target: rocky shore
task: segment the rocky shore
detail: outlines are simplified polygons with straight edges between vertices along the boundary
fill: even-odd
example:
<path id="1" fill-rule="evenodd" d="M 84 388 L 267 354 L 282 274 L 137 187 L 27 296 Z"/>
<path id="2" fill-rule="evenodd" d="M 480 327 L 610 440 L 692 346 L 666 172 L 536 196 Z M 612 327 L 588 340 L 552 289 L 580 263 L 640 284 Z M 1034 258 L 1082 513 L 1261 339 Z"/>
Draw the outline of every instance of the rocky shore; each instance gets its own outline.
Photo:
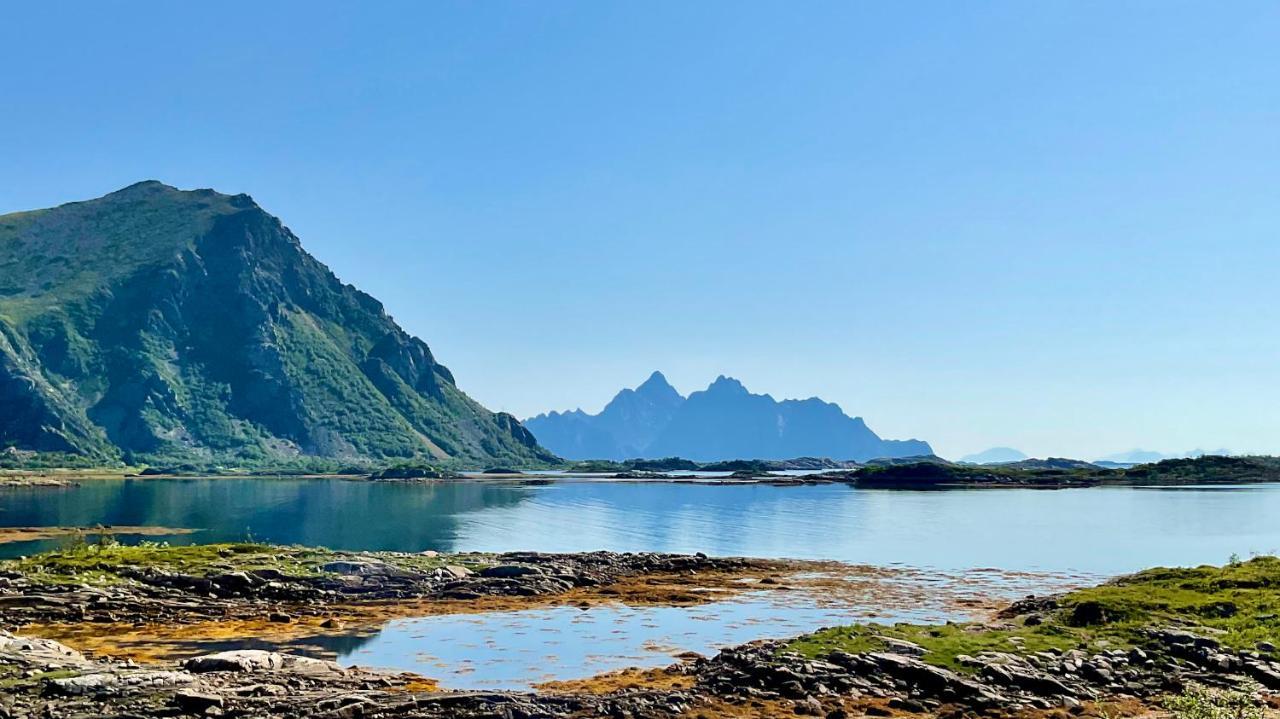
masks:
<path id="1" fill-rule="evenodd" d="M 261 619 L 285 624 L 303 617 L 340 617 L 376 607 L 414 602 L 423 614 L 431 613 L 429 603 L 458 604 L 489 599 L 561 596 L 587 587 L 606 596 L 623 592 L 627 580 L 641 578 L 655 586 L 666 586 L 655 580 L 664 577 L 678 585 L 685 576 L 689 585 L 731 581 L 754 573 L 769 574 L 799 565 L 793 562 L 671 554 L 598 552 L 567 554 L 517 552 L 498 554 L 458 553 L 345 552 L 248 544 L 183 547 L 84 546 L 74 550 L 0 564 L 0 626 L 13 630 L 32 624 L 158 623 L 165 624 Z M 676 589 L 671 596 L 654 596 L 657 600 L 696 601 L 696 596 Z"/>
<path id="2" fill-rule="evenodd" d="M 840 717 L 847 699 L 885 699 L 889 708 L 948 717 L 974 713 L 1005 714 L 1034 709 L 1063 709 L 1076 714 L 1085 703 L 1129 698 L 1149 700 L 1182 690 L 1190 681 L 1229 689 L 1257 685 L 1271 692 L 1280 692 L 1280 657 L 1270 645 L 1267 651 L 1228 649 L 1212 638 L 1177 629 L 1151 629 L 1142 648 L 1114 649 L 1092 653 L 1084 650 L 1042 651 L 1025 654 L 995 651 L 960 657 L 968 672 L 952 671 L 924 661 L 925 649 L 908 641 L 890 641 L 885 651 L 858 653 L 834 651 L 817 660 L 786 651 L 784 643 L 766 642 L 728 650 L 692 666 L 705 693 L 737 702 L 784 699 L 792 702 L 796 713 Z"/>
<path id="3" fill-rule="evenodd" d="M 378 719 L 613 717 L 617 719 L 814 716 L 835 719 L 857 716 L 926 715 L 940 717 L 1115 717 L 1144 712 L 1192 684 L 1243 691 L 1262 707 L 1280 708 L 1280 619 L 1280 559 L 1266 557 L 1219 567 L 1153 570 L 1054 597 L 1027 597 L 981 623 L 936 625 L 857 625 L 825 629 L 787 641 L 759 641 L 721 651 L 713 657 L 691 656 L 662 670 L 636 670 L 549 685 L 536 692 L 444 692 L 423 676 L 342 667 L 320 659 L 256 650 L 230 651 L 141 664 L 100 651 L 92 657 L 53 641 L 0 631 L 0 719 L 30 718 L 248 717 Z M 622 584 L 626 577 L 748 571 L 752 560 L 657 554 L 554 555 L 530 553 L 434 556 L 276 549 L 278 566 L 292 566 L 294 573 L 247 569 L 223 575 L 76 561 L 77 574 L 107 569 L 119 582 L 102 586 L 31 582 L 61 565 L 47 559 L 10 564 L 0 605 L 6 625 L 18 618 L 83 617 L 88 624 L 109 613 L 183 620 L 233 609 L 327 611 L 355 596 L 391 598 L 428 596 L 443 602 L 464 602 L 480 597 L 565 592 L 584 585 Z M 183 558 L 190 569 L 213 570 L 223 565 L 225 547 Z"/>
<path id="4" fill-rule="evenodd" d="M 1211 638 L 1177 630 L 1152 631 L 1146 649 L 1115 650 L 1095 654 L 1079 651 L 1022 655 L 994 651 L 965 659 L 975 671 L 963 674 L 923 662 L 920 647 L 904 642 L 887 651 L 852 654 L 837 651 L 818 661 L 787 651 L 781 642 L 759 642 L 649 673 L 687 681 L 639 682 L 604 692 L 441 692 L 414 675 L 377 673 L 309 658 L 256 650 L 221 652 L 170 663 L 141 666 L 128 661 L 94 660 L 55 642 L 0 633 L 0 718 L 240 717 L 427 718 L 616 717 L 620 719 L 663 719 L 719 715 L 848 717 L 923 714 L 945 717 L 1018 715 L 1034 709 L 1100 716 L 1088 708 L 1098 702 L 1153 699 L 1197 682 L 1214 686 L 1280 688 L 1280 664 L 1273 653 L 1227 650 Z"/>

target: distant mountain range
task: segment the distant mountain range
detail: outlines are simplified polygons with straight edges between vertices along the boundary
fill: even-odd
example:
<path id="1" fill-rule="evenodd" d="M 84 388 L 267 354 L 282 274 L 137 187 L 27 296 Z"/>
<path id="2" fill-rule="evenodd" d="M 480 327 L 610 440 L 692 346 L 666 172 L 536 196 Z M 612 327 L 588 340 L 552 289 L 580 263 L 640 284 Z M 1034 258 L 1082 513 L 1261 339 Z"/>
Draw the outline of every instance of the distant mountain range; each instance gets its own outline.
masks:
<path id="1" fill-rule="evenodd" d="M 1139 464 L 1156 462 L 1167 459 L 1174 459 L 1195 458 L 1205 456 L 1231 456 L 1230 450 L 1223 448 L 1208 450 L 1198 448 L 1187 452 L 1177 453 L 1165 453 L 1140 449 L 1135 449 L 1100 457 L 1097 461 L 1116 464 Z"/>
<path id="2" fill-rule="evenodd" d="M 460 461 L 475 464 L 555 461 L 511 415 L 491 412 L 459 390 L 450 371 L 436 361 L 426 343 L 400 329 L 376 299 L 343 282 L 303 249 L 297 237 L 246 195 L 227 195 L 208 190 L 183 191 L 149 180 L 93 200 L 0 217 L 0 448 L 59 452 L 143 462 L 208 461 L 240 465 L 318 456 L 346 460 L 401 458 Z"/>
<path id="3" fill-rule="evenodd" d="M 1028 459 L 1028 455 L 1016 449 L 1008 447 L 994 447 L 984 451 L 964 456 L 959 459 L 959 463 L 982 464 L 996 464 L 1016 462 Z"/>
<path id="4" fill-rule="evenodd" d="M 1232 453 L 1226 449 L 1207 450 L 1197 449 L 1181 453 L 1164 453 L 1139 449 L 1135 449 L 1098 458 L 1092 461 L 1100 466 L 1129 466 L 1157 462 L 1168 459 L 1195 458 L 1205 456 L 1228 456 Z M 1008 447 L 994 447 L 983 451 L 965 456 L 957 460 L 961 463 L 976 464 L 1004 464 L 1020 462 L 1029 459 L 1028 455 L 1016 449 Z"/>
<path id="5" fill-rule="evenodd" d="M 826 457 L 835 459 L 863 461 L 879 457 L 901 457 L 933 454 L 928 443 L 918 440 L 883 440 L 858 417 L 849 417 L 836 405 L 816 398 L 778 401 L 771 396 L 750 393 L 738 380 L 720 375 L 707 389 L 682 397 L 660 372 L 655 372 L 637 388 L 621 390 L 599 414 L 591 415 L 579 410 L 541 414 L 523 423 L 543 446 L 568 459 L 615 459 L 679 457 L 702 462 L 742 459 L 778 460 L 799 457 Z"/>

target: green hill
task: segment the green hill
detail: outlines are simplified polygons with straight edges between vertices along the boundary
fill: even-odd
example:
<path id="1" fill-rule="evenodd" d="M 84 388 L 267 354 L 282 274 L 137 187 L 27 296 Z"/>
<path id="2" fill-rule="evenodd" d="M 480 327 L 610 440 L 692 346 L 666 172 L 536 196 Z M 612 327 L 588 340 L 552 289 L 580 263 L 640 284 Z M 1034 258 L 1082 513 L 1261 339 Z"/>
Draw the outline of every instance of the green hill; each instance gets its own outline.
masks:
<path id="1" fill-rule="evenodd" d="M 310 456 L 346 459 L 424 458 L 472 463 L 537 463 L 555 460 L 511 415 L 490 412 L 463 393 L 423 341 L 402 331 L 374 298 L 342 282 L 302 248 L 297 237 L 245 195 L 228 196 L 210 190 L 180 191 L 157 182 L 142 182 L 95 200 L 0 216 L 0 416 L 0 447 L 74 453 L 109 459 L 152 462 L 193 461 L 264 464 Z"/>

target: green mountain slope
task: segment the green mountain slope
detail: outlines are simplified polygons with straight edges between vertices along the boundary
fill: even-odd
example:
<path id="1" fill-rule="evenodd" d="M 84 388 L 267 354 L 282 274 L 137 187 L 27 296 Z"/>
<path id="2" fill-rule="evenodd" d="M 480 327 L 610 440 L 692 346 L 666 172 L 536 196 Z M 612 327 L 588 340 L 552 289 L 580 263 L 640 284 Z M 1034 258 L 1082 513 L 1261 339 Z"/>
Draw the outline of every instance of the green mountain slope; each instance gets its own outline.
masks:
<path id="1" fill-rule="evenodd" d="M 148 461 L 188 459 L 261 464 L 305 455 L 350 459 L 418 458 L 476 463 L 532 463 L 554 460 L 512 416 L 486 410 L 456 387 L 450 370 L 436 362 L 426 344 L 399 328 L 374 298 L 342 282 L 303 249 L 295 235 L 245 195 L 228 196 L 208 190 L 184 192 L 156 182 L 143 182 L 95 200 L 0 216 L 0 446 Z"/>

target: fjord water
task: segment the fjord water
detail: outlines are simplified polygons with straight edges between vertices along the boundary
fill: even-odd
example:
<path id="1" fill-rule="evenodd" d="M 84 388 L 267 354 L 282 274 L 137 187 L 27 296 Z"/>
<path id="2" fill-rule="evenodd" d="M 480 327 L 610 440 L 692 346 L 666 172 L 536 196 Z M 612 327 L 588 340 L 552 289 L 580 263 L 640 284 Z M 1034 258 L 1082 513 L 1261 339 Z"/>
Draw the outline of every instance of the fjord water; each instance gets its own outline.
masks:
<path id="1" fill-rule="evenodd" d="M 574 678 L 628 666 L 663 666 L 684 649 L 705 652 L 755 638 L 792 636 L 823 626 L 860 621 L 935 621 L 964 618 L 963 611 L 946 599 L 958 588 L 995 601 L 1094 582 L 1098 577 L 1156 565 L 1191 565 L 1280 548 L 1280 484 L 1230 487 L 908 491 L 855 489 L 844 485 L 777 486 L 575 481 L 520 482 L 480 481 L 409 484 L 317 479 L 130 479 L 85 481 L 75 488 L 0 490 L 0 526 L 150 526 L 201 529 L 195 534 L 123 539 L 162 539 L 175 543 L 252 540 L 354 549 L 416 551 L 591 550 L 701 552 L 718 555 L 835 559 L 853 563 L 918 567 L 927 571 L 897 573 L 927 589 L 921 602 L 888 601 L 878 593 L 835 602 L 808 592 L 754 592 L 696 607 L 555 607 L 392 620 L 372 631 L 340 632 L 277 646 L 260 637 L 201 644 L 204 651 L 255 646 L 313 654 L 352 664 L 419 672 L 455 689 L 525 688 L 545 680 Z M 58 545 L 53 540 L 0 545 L 0 557 L 27 554 Z M 1004 573 L 965 571 L 989 567 Z"/>
<path id="2" fill-rule="evenodd" d="M 217 479 L 87 480 L 75 488 L 0 491 L 0 526 L 148 525 L 202 530 L 194 534 L 160 537 L 172 543 L 253 540 L 348 549 L 419 551 L 591 550 L 701 552 L 717 555 L 830 559 L 878 565 L 902 564 L 950 571 L 977 567 L 1114 574 L 1156 565 L 1194 565 L 1280 549 L 1280 485 L 1163 488 L 1123 487 L 1052 490 L 995 489 L 933 491 L 869 490 L 837 485 L 793 486 L 574 481 L 520 482 L 479 481 L 418 484 L 316 479 Z M 58 540 L 0 545 L 0 556 L 16 556 L 57 546 Z"/>

